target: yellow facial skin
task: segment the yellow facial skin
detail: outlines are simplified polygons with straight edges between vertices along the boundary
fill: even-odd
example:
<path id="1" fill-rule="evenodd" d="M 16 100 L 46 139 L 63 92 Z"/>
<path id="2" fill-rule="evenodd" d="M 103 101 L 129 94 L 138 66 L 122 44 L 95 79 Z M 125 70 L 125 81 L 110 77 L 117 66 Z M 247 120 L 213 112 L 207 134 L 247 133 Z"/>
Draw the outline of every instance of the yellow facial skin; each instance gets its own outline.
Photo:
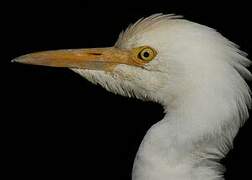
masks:
<path id="1" fill-rule="evenodd" d="M 78 49 L 47 51 L 33 53 L 21 56 L 13 60 L 13 62 L 17 62 L 27 64 L 39 65 L 56 67 L 60 67 L 77 68 L 95 70 L 112 71 L 116 65 L 123 64 L 139 67 L 143 67 L 147 63 L 154 59 L 157 53 L 154 49 L 148 46 L 143 46 L 135 48 L 129 50 L 123 50 L 115 47 L 101 48 Z"/>

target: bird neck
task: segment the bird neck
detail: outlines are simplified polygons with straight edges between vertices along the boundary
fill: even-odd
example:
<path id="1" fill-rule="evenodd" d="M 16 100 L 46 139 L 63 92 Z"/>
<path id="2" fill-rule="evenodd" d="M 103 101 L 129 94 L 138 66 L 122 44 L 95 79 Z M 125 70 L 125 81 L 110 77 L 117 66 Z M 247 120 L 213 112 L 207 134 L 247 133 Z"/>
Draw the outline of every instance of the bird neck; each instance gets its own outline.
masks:
<path id="1" fill-rule="evenodd" d="M 222 179 L 220 175 L 221 167 L 216 161 L 225 156 L 229 149 L 233 139 L 238 129 L 236 124 L 236 126 L 231 123 L 228 123 L 232 115 L 228 114 L 229 109 L 225 108 L 225 103 L 220 103 L 221 99 L 215 97 L 214 100 L 209 101 L 209 97 L 204 99 L 205 96 L 192 96 L 188 98 L 184 98 L 183 102 L 178 103 L 176 107 L 170 109 L 163 119 L 151 127 L 145 136 L 141 144 L 134 163 L 132 180 L 169 180 L 167 179 L 176 180 L 199 179 L 209 180 L 214 178 L 216 180 Z"/>

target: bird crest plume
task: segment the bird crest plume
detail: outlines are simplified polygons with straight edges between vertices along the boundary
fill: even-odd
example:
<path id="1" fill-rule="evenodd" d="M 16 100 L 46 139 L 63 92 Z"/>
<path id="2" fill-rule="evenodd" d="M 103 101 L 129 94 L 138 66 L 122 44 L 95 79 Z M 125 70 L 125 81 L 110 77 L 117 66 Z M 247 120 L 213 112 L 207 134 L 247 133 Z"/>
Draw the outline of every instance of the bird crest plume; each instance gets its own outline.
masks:
<path id="1" fill-rule="evenodd" d="M 154 14 L 146 18 L 140 18 L 138 21 L 131 25 L 129 25 L 127 29 L 119 34 L 119 37 L 115 44 L 116 47 L 121 47 L 128 41 L 132 38 L 134 38 L 136 34 L 142 33 L 149 30 L 154 27 L 160 25 L 158 24 L 164 23 L 172 19 L 177 19 L 182 18 L 182 16 L 171 14 L 164 15 L 161 13 L 156 13 L 158 14 Z"/>

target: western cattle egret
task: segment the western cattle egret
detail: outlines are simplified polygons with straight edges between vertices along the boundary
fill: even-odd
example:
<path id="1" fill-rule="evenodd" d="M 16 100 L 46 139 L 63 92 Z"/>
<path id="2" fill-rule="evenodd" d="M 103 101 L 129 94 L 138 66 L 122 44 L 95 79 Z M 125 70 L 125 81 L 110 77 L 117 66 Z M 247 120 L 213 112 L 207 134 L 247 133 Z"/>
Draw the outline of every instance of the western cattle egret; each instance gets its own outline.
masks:
<path id="1" fill-rule="evenodd" d="M 223 180 L 222 167 L 217 161 L 225 156 L 232 146 L 233 140 L 241 126 L 249 116 L 248 108 L 251 104 L 250 90 L 244 79 L 251 79 L 252 75 L 246 68 L 250 63 L 244 52 L 240 51 L 236 45 L 211 28 L 183 19 L 179 16 L 171 15 L 155 14 L 147 18 L 141 19 L 121 33 L 114 47 L 102 48 L 80 49 L 39 52 L 21 56 L 12 61 L 21 63 L 59 67 L 68 67 L 90 81 L 101 85 L 109 91 L 126 96 L 157 102 L 163 105 L 166 113 L 164 118 L 149 129 L 141 144 L 135 159 L 132 176 L 132 180 Z"/>

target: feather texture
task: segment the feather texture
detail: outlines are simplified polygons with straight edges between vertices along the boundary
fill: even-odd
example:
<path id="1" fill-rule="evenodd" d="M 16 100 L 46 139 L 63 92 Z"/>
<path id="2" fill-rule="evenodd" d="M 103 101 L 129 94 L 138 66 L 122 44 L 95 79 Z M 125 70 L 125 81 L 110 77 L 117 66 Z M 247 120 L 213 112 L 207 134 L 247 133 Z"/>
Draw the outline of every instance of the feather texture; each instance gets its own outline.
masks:
<path id="1" fill-rule="evenodd" d="M 159 25 L 160 24 L 168 21 L 172 19 L 178 19 L 183 17 L 181 16 L 180 16 L 172 14 L 163 15 L 162 13 L 156 13 L 158 14 L 154 14 L 146 18 L 142 18 L 140 19 L 132 25 L 128 25 L 130 26 L 124 31 L 126 32 L 122 31 L 119 35 L 119 37 L 116 43 L 115 42 L 115 47 L 119 47 L 122 48 L 125 43 L 136 36 L 136 34 L 142 33 L 145 31 L 147 31 L 154 27 Z"/>
<path id="2" fill-rule="evenodd" d="M 155 14 L 147 18 L 141 19 L 121 33 L 115 45 L 116 48 L 129 49 L 143 45 L 151 46 L 156 49 L 158 53 L 157 57 L 143 68 L 131 67 L 127 65 L 118 65 L 113 72 L 108 72 L 78 69 L 72 69 L 94 83 L 98 83 L 110 91 L 126 96 L 154 101 L 162 104 L 167 114 L 164 119 L 156 124 L 149 130 L 140 146 L 134 165 L 132 179 L 137 180 L 222 180 L 223 167 L 217 163 L 219 159 L 223 158 L 232 147 L 233 140 L 239 129 L 244 123 L 249 115 L 248 109 L 251 105 L 251 93 L 245 79 L 251 80 L 252 76 L 247 68 L 251 63 L 246 54 L 240 50 L 238 46 L 228 40 L 213 29 L 205 26 L 182 19 L 181 16 Z"/>

